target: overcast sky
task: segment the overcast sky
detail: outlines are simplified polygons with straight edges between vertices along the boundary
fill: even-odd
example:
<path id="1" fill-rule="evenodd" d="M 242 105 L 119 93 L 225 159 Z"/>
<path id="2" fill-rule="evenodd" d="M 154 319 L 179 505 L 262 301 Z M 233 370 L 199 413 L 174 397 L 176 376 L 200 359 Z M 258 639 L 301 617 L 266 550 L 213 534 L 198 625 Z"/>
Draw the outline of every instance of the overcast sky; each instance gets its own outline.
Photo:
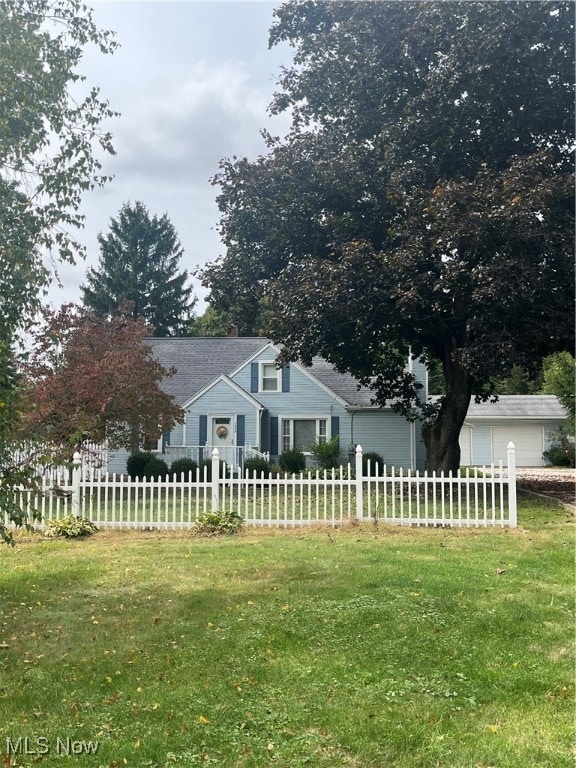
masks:
<path id="1" fill-rule="evenodd" d="M 167 214 L 176 229 L 185 252 L 182 267 L 190 272 L 198 265 L 216 259 L 223 251 L 216 229 L 219 214 L 214 200 L 218 190 L 209 183 L 222 158 L 236 155 L 254 158 L 265 150 L 259 131 L 263 128 L 284 136 L 289 126 L 289 117 L 269 118 L 267 111 L 282 64 L 291 65 L 292 51 L 286 44 L 268 50 L 268 34 L 278 2 L 234 0 L 182 0 L 178 2 L 143 2 L 139 0 L 95 0 L 91 3 L 99 27 L 114 30 L 121 47 L 111 56 L 87 48 L 80 70 L 90 84 L 98 85 L 111 107 L 122 114 L 105 126 L 113 132 L 116 157 L 105 157 L 104 172 L 116 177 L 104 188 L 86 195 L 83 209 L 87 225 L 79 237 L 88 249 L 88 261 L 60 268 L 61 289 L 54 284 L 48 299 L 55 306 L 67 301 L 81 301 L 80 285 L 85 279 L 87 265 L 97 265 L 99 253 L 97 232 L 106 233 L 124 202 L 143 201 L 151 214 Z M 195 293 L 202 300 L 205 293 L 197 281 L 193 281 Z"/>

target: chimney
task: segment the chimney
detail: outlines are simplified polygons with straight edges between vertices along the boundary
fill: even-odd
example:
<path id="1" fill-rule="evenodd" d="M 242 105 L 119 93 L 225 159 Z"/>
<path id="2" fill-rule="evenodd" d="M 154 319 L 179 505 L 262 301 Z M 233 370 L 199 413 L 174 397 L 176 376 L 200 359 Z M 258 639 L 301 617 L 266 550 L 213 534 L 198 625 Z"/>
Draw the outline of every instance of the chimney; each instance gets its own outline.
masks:
<path id="1" fill-rule="evenodd" d="M 238 326 L 236 325 L 231 325 L 230 327 L 229 325 L 227 336 L 230 338 L 234 338 L 238 337 Z"/>

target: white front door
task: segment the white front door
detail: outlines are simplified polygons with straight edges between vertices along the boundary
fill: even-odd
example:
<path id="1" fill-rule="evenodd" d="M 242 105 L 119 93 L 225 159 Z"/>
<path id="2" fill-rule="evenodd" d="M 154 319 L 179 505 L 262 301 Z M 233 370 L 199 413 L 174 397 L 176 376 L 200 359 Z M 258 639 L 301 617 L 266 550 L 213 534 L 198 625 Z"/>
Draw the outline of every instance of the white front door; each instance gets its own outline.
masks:
<path id="1" fill-rule="evenodd" d="M 225 462 L 230 465 L 234 465 L 235 461 L 234 450 L 234 430 L 233 417 L 229 416 L 225 417 L 212 417 L 212 446 L 218 449 L 220 456 L 220 460 Z"/>

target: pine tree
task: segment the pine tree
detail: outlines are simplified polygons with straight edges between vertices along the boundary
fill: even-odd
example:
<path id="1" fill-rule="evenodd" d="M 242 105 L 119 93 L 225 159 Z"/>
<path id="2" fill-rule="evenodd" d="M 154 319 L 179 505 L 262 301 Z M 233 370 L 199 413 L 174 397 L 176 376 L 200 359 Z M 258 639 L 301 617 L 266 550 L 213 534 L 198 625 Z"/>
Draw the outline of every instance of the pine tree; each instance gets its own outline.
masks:
<path id="1" fill-rule="evenodd" d="M 133 206 L 128 203 L 123 205 L 117 218 L 112 219 L 108 235 L 97 235 L 101 253 L 98 268 L 88 268 L 86 285 L 82 286 L 84 305 L 99 315 L 115 315 L 120 307 L 128 302 L 132 305 L 132 317 L 143 317 L 152 328 L 155 335 L 160 337 L 185 335 L 195 301 L 191 288 L 186 285 L 188 275 L 186 271 L 179 271 L 178 267 L 183 251 L 175 229 L 167 215 L 151 217 L 143 203 L 137 201 Z"/>

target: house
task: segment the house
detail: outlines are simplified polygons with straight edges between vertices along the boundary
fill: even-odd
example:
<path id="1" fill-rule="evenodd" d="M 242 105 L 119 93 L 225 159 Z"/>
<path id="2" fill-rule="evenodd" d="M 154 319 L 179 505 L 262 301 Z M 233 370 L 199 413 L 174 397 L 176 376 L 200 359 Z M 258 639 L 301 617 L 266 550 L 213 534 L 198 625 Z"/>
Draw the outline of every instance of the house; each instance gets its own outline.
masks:
<path id="1" fill-rule="evenodd" d="M 492 463 L 506 462 L 507 447 L 510 440 L 516 445 L 516 466 L 523 467 L 545 466 L 546 462 L 543 454 L 553 441 L 553 436 L 561 428 L 566 429 L 567 423 L 566 414 L 556 396 L 540 395 L 510 395 L 500 397 L 496 403 L 471 403 L 460 435 L 461 465 L 488 465 Z"/>
<path id="2" fill-rule="evenodd" d="M 281 349 L 262 337 L 193 337 L 189 338 L 155 338 L 146 340 L 159 362 L 167 369 L 174 368 L 176 373 L 161 385 L 185 411 L 185 421 L 162 438 L 156 450 L 168 462 L 186 455 L 197 461 L 209 458 L 214 447 L 218 448 L 223 459 L 233 466 L 238 466 L 245 455 L 267 454 L 274 463 L 283 451 L 294 448 L 308 452 L 313 442 L 339 436 L 340 459 L 345 464 L 354 453 L 354 445 L 361 444 L 365 452 L 377 452 L 389 466 L 424 469 L 425 453 L 418 424 L 412 424 L 389 408 L 379 408 L 371 405 L 372 391 L 361 387 L 351 375 L 338 373 L 327 361 L 316 358 L 310 368 L 294 361 L 280 369 L 274 363 Z M 108 471 L 124 472 L 126 455 L 117 454 Z M 410 361 L 416 375 L 426 386 L 426 369 L 420 362 Z"/>
<path id="3" fill-rule="evenodd" d="M 189 338 L 153 338 L 145 340 L 162 366 L 176 373 L 163 381 L 163 387 L 185 411 L 185 420 L 159 441 L 156 451 L 169 464 L 178 457 L 187 456 L 199 462 L 210 457 L 215 446 L 229 466 L 240 466 L 244 457 L 263 454 L 275 462 L 283 451 L 294 448 L 307 452 L 315 441 L 339 436 L 340 460 L 344 464 L 353 458 L 355 445 L 360 444 L 365 452 L 376 452 L 389 466 L 425 470 L 425 451 L 419 423 L 411 423 L 388 407 L 380 408 L 372 404 L 372 392 L 359 384 L 350 374 L 339 373 L 326 360 L 315 358 L 310 368 L 294 361 L 279 370 L 275 362 L 281 348 L 263 337 L 193 337 Z M 566 428 L 566 414 L 555 396 L 500 396 L 497 403 L 471 403 L 460 437 L 462 466 L 506 463 L 508 442 L 515 442 L 517 466 L 542 466 L 546 463 L 543 455 L 560 427 Z M 127 452 L 119 451 L 109 456 L 109 472 L 125 473 Z M 427 392 L 427 370 L 420 361 L 408 361 L 416 377 Z"/>

